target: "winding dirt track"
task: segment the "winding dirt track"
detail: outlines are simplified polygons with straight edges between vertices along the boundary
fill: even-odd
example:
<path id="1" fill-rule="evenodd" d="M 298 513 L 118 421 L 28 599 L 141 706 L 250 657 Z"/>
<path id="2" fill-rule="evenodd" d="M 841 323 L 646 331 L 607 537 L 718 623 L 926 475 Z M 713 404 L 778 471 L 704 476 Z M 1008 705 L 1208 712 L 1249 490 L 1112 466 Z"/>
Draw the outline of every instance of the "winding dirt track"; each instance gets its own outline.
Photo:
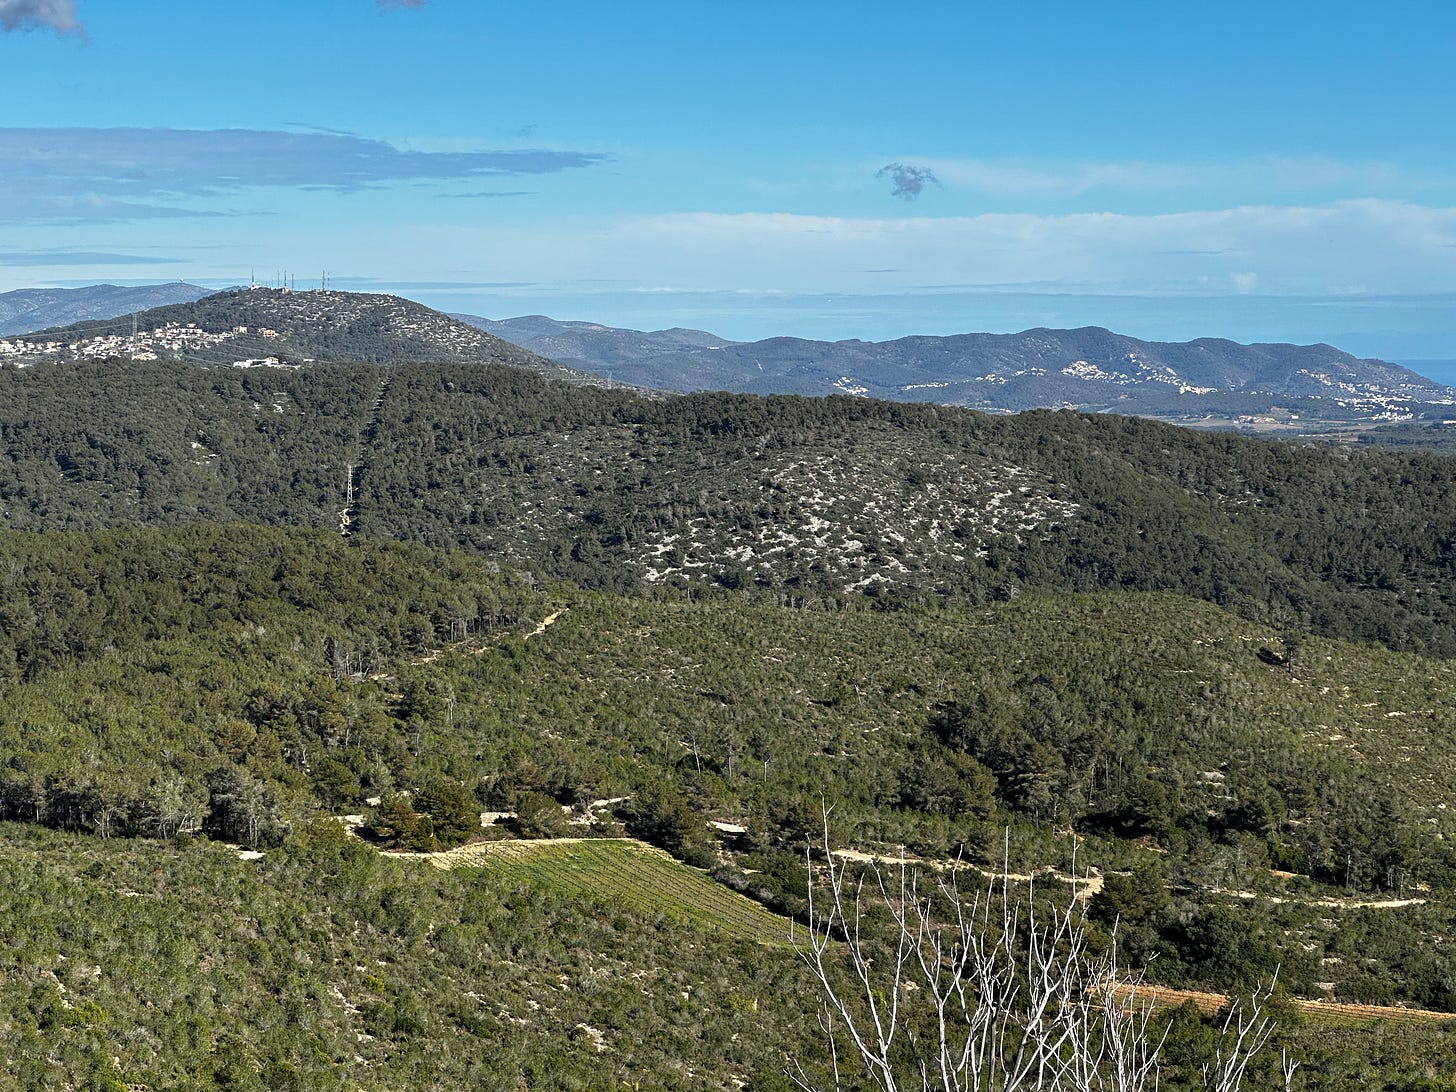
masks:
<path id="1" fill-rule="evenodd" d="M 1456 1022 L 1456 1014 L 1395 1006 L 1378 1006 L 1299 999 L 1291 999 L 1291 1004 L 1301 1012 L 1309 1015 L 1341 1017 L 1358 1020 L 1386 1020 L 1402 1022 Z M 1119 988 L 1116 992 L 1119 998 L 1128 1001 L 1136 1000 L 1150 1003 L 1157 1007 L 1176 1006 L 1191 1001 L 1204 1013 L 1216 1013 L 1229 1001 L 1227 995 L 1191 990 L 1181 990 L 1143 984 L 1136 987 L 1130 986 Z"/>
<path id="2" fill-rule="evenodd" d="M 919 864 L 940 871 L 952 868 L 975 873 L 989 880 L 1004 879 L 1019 883 L 1028 883 L 1039 877 L 1049 877 L 1071 885 L 1076 889 L 1076 899 L 1083 903 L 1102 890 L 1105 881 L 1102 872 L 1092 871 L 1085 875 L 1074 875 L 1048 867 L 1031 874 L 1005 873 L 999 870 L 987 870 L 963 861 L 927 859 L 909 856 L 886 857 L 848 849 L 833 850 L 835 858 L 878 865 Z"/>
<path id="3" fill-rule="evenodd" d="M 448 851 L 430 853 L 388 852 L 389 857 L 422 860 L 442 870 L 465 866 L 478 866 L 492 854 L 514 859 L 536 847 L 600 841 L 596 839 L 570 837 L 551 839 L 530 839 L 468 844 Z M 1443 1023 L 1456 1021 L 1456 1014 L 1398 1006 L 1379 1006 L 1292 998 L 1289 1003 L 1308 1016 L 1364 1021 L 1377 1020 L 1411 1023 Z M 1205 1014 L 1217 1013 L 1229 1001 L 1228 995 L 1203 991 L 1176 989 L 1142 983 L 1118 987 L 1115 995 L 1125 1003 L 1149 1003 L 1156 1007 L 1177 1006 L 1191 1001 Z M 886 862 L 882 859 L 847 849 L 835 853 L 844 859 Z M 668 857 L 661 849 L 633 840 L 641 851 Z M 1032 877 L 1012 875 L 1009 879 L 1024 881 Z"/>
<path id="4" fill-rule="evenodd" d="M 550 625 L 551 626 L 568 608 L 560 608 L 547 615 L 536 627 L 533 631 L 525 635 L 523 639 L 527 640 L 542 635 Z"/>

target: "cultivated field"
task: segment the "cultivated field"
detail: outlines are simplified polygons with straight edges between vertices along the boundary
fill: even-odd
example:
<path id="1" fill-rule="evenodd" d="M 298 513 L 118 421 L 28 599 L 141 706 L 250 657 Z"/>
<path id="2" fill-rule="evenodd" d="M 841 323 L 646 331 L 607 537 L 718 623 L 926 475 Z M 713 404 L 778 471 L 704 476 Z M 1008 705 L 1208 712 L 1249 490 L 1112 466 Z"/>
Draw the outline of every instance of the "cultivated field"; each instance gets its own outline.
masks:
<path id="1" fill-rule="evenodd" d="M 657 849 L 631 839 L 559 839 L 491 842 L 466 845 L 445 853 L 425 855 L 439 868 L 480 868 L 500 877 L 518 879 L 579 898 L 616 903 L 635 910 L 715 929 L 729 936 L 777 946 L 789 945 L 790 923 Z"/>

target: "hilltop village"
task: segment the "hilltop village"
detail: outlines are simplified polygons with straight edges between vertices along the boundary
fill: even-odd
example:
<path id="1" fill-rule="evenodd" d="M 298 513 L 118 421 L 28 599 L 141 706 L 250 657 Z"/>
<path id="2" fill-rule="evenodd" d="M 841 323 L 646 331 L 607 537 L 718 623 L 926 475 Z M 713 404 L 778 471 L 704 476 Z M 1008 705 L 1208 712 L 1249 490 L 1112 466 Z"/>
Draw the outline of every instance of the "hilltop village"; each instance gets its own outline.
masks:
<path id="1" fill-rule="evenodd" d="M 280 337 L 276 330 L 238 325 L 227 331 L 215 333 L 202 329 L 195 323 L 168 322 L 147 330 L 134 330 L 129 333 L 98 333 L 77 339 L 0 338 L 0 363 L 23 367 L 42 361 L 69 359 L 120 358 L 147 361 L 171 358 L 184 353 L 194 356 L 216 350 L 219 356 L 226 354 L 226 344 L 245 336 L 270 340 Z M 243 366 L 278 364 L 277 356 L 217 362 Z"/>

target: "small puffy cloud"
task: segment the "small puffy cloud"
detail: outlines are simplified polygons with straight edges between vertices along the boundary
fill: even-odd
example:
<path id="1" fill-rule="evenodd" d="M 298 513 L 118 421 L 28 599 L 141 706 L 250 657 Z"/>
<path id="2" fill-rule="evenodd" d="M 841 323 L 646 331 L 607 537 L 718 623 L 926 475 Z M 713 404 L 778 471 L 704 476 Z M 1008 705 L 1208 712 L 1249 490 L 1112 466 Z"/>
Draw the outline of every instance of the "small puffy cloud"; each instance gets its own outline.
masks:
<path id="1" fill-rule="evenodd" d="M 20 30 L 49 29 L 61 35 L 84 37 L 84 30 L 77 15 L 74 0 L 0 0 L 0 31 L 9 33 Z"/>
<path id="2" fill-rule="evenodd" d="M 1027 201 L 1062 201 L 1103 194 L 1168 194 L 1211 195 L 1214 200 L 1268 199 L 1273 194 L 1302 194 L 1352 197 L 1356 195 L 1439 192 L 1450 188 L 1451 178 L 1442 172 L 1414 173 L 1387 163 L 1371 161 L 1345 161 L 1325 157 L 1297 156 L 1209 162 L 1147 161 L 1099 162 L 966 159 L 938 159 L 926 163 L 938 178 L 957 188 Z"/>
<path id="3" fill-rule="evenodd" d="M 929 183 L 940 188 L 941 184 L 934 172 L 927 168 L 895 162 L 882 167 L 877 173 L 876 178 L 889 178 L 892 183 L 892 195 L 908 202 L 917 199 Z"/>

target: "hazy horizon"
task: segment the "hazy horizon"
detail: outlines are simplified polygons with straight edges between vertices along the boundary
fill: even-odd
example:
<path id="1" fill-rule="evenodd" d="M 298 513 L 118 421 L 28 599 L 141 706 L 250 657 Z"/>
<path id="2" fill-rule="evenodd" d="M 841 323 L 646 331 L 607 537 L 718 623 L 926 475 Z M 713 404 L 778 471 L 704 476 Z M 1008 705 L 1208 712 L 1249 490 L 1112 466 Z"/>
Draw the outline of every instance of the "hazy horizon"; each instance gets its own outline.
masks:
<path id="1" fill-rule="evenodd" d="M 1440 359 L 1456 355 L 1456 185 L 1443 135 L 1456 100 L 1456 71 L 1445 62 L 1456 10 L 1430 1 L 1399 4 L 1377 20 L 1357 6 L 1304 10 L 1243 0 L 1203 10 L 1051 2 L 1034 11 L 931 3 L 907 13 L 863 2 L 741 6 L 692 14 L 657 1 L 606 9 L 586 3 L 472 5 L 453 0 L 346 0 L 330 5 L 195 5 L 173 0 L 9 4 L 0 29 L 0 96 L 14 106 L 0 130 L 0 289 L 168 277 L 218 287 L 290 271 L 298 283 L 403 293 L 437 308 L 500 316 L 537 312 L 632 327 L 684 325 L 744 340 L 780 334 L 828 339 L 1097 324 L 1152 340 L 1324 341 L 1364 356 Z"/>

